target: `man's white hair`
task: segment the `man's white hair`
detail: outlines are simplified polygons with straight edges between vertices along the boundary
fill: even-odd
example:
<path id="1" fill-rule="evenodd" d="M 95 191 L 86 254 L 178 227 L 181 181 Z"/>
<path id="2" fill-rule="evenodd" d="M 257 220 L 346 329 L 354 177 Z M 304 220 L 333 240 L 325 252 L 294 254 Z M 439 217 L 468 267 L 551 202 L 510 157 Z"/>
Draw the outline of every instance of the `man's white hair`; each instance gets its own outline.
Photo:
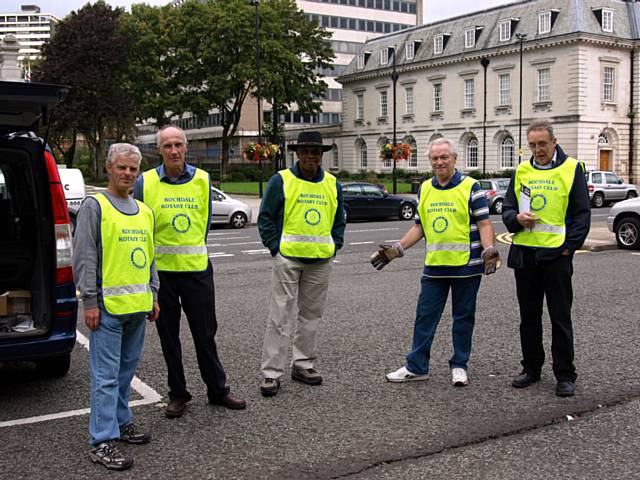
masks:
<path id="1" fill-rule="evenodd" d="M 138 147 L 134 145 L 127 143 L 115 143 L 110 146 L 107 156 L 107 167 L 113 163 L 118 157 L 123 156 L 128 158 L 132 158 L 136 159 L 139 167 L 142 159 L 142 155 Z"/>
<path id="2" fill-rule="evenodd" d="M 450 139 L 445 137 L 441 137 L 441 138 L 436 139 L 430 143 L 428 153 L 429 151 L 429 156 L 430 155 L 432 147 L 445 144 L 449 146 L 450 151 L 453 156 L 457 158 L 457 154 L 456 145 L 454 141 Z"/>

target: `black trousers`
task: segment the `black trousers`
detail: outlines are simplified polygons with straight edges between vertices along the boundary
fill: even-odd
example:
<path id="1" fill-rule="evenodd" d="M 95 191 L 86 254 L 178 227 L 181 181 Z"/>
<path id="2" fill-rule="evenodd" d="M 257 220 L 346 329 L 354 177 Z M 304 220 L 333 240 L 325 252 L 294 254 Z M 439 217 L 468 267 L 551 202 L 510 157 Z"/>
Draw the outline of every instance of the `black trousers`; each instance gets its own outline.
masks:
<path id="1" fill-rule="evenodd" d="M 571 277 L 573 272 L 572 257 L 563 256 L 551 261 L 536 263 L 533 252 L 524 248 L 524 268 L 515 269 L 517 292 L 520 309 L 520 335 L 523 357 L 522 363 L 524 370 L 536 375 L 540 374 L 545 358 L 542 321 L 543 301 L 545 297 L 552 327 L 552 346 L 553 372 L 558 381 L 574 381 L 577 377 L 574 364 L 574 353 L 571 311 L 573 296 Z"/>
<path id="2" fill-rule="evenodd" d="M 192 399 L 191 395 L 187 389 L 182 360 L 180 337 L 181 308 L 185 313 L 194 343 L 201 376 L 207 387 L 207 391 L 209 399 L 220 399 L 230 391 L 226 383 L 226 374 L 218 356 L 215 340 L 217 325 L 215 310 L 215 295 L 212 266 L 209 261 L 207 270 L 200 272 L 159 272 L 160 287 L 158 296 L 160 314 L 155 323 L 160 337 L 163 354 L 167 365 L 169 392 L 169 399 Z"/>

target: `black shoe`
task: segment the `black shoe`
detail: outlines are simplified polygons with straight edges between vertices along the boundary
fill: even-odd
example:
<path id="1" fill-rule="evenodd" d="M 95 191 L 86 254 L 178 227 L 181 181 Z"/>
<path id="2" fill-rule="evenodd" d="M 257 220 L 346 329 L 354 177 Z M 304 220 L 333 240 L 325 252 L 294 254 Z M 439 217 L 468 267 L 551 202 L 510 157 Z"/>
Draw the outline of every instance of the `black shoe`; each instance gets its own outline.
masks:
<path id="1" fill-rule="evenodd" d="M 512 383 L 512 386 L 519 389 L 526 388 L 539 381 L 540 379 L 540 374 L 536 375 L 526 371 L 524 371 L 514 379 Z"/>
<path id="2" fill-rule="evenodd" d="M 558 381 L 556 388 L 556 395 L 560 397 L 569 397 L 574 396 L 575 390 L 574 382 L 568 381 Z"/>
<path id="3" fill-rule="evenodd" d="M 131 444 L 140 445 L 145 444 L 150 442 L 151 438 L 151 433 L 139 431 L 133 423 L 131 423 L 126 426 L 120 429 L 120 441 L 122 441 Z"/>
<path id="4" fill-rule="evenodd" d="M 261 385 L 261 394 L 266 397 L 275 396 L 278 392 L 280 388 L 280 383 L 279 379 L 265 378 Z"/>
<path id="5" fill-rule="evenodd" d="M 107 469 L 120 471 L 128 469 L 133 466 L 133 459 L 123 454 L 117 447 L 117 440 L 111 440 L 109 441 L 100 443 L 92 448 L 89 455 L 91 459 L 94 463 L 99 463 L 106 467 Z"/>
<path id="6" fill-rule="evenodd" d="M 321 375 L 316 371 L 312 368 L 307 369 L 303 369 L 293 368 L 291 374 L 292 379 L 309 385 L 320 385 L 323 380 Z"/>
<path id="7" fill-rule="evenodd" d="M 165 413 L 168 418 L 177 418 L 181 417 L 184 413 L 186 409 L 187 403 L 190 401 L 186 399 L 172 399 L 169 403 L 165 409 Z"/>

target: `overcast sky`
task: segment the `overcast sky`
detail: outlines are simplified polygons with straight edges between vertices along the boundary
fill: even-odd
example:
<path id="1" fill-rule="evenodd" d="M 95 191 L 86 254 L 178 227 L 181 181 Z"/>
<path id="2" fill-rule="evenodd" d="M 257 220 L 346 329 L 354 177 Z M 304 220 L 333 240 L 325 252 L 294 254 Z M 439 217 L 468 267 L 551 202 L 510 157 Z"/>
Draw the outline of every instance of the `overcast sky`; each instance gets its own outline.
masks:
<path id="1" fill-rule="evenodd" d="M 502 4 L 511 3 L 516 0 L 424 0 L 425 4 L 425 22 L 429 23 L 438 20 L 479 10 Z M 19 11 L 22 4 L 34 4 L 39 5 L 44 13 L 52 13 L 62 18 L 71 11 L 82 7 L 88 1 L 84 0 L 22 0 L 2 0 L 2 4 L 1 11 L 5 11 L 8 7 L 10 11 Z M 108 0 L 107 3 L 116 6 L 121 6 L 128 7 L 133 3 L 142 3 L 136 0 L 131 1 L 123 0 Z M 170 2 L 167 0 L 147 0 L 143 3 L 154 5 L 163 5 Z"/>

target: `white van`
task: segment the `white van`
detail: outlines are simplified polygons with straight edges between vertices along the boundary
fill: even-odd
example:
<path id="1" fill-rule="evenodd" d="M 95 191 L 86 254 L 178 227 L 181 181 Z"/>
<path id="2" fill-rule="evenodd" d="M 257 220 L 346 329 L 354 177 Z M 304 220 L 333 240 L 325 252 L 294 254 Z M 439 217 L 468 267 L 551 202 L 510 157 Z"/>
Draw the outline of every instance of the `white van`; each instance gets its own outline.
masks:
<path id="1" fill-rule="evenodd" d="M 68 168 L 64 165 L 57 165 L 64 193 L 71 218 L 72 224 L 75 224 L 75 217 L 80 206 L 86 195 L 85 184 L 81 170 L 73 168 Z"/>

